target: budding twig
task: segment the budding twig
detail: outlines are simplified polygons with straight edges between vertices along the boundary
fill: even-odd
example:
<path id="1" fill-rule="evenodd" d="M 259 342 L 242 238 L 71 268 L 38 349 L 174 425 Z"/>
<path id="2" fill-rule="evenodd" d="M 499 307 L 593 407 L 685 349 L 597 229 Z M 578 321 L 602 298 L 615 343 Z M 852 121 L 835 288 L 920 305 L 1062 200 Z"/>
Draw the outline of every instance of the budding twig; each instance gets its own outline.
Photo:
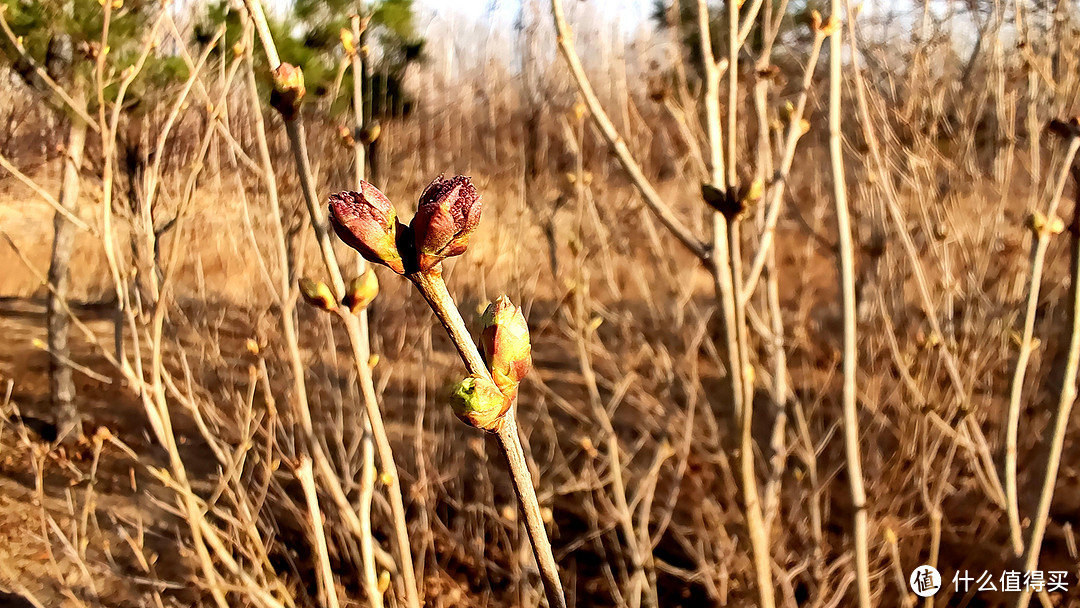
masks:
<path id="1" fill-rule="evenodd" d="M 388 490 L 395 530 L 395 538 L 407 604 L 411 608 L 419 608 L 420 604 L 415 577 L 404 504 L 397 467 L 383 421 L 368 362 L 368 345 L 363 335 L 359 319 L 349 311 L 343 311 L 339 308 L 338 312 L 344 323 L 349 339 L 367 418 L 371 426 L 377 454 L 383 471 L 389 481 Z M 345 284 L 328 233 L 325 217 L 319 207 L 306 147 L 306 141 L 301 114 L 297 112 L 291 117 L 283 116 L 301 183 L 302 191 L 312 224 L 318 238 L 325 268 L 332 281 L 335 294 L 339 300 L 344 296 Z M 258 32 L 271 68 L 277 69 L 281 63 L 259 0 L 245 0 L 245 4 Z M 324 457 L 317 461 L 336 499 L 341 498 L 340 486 Z M 313 457 L 322 453 L 317 441 L 313 442 Z M 347 516 L 363 530 L 350 508 Z M 314 439 L 308 426 L 308 439 Z"/>
<path id="2" fill-rule="evenodd" d="M 525 525 L 543 581 L 549 608 L 565 608 L 567 604 L 533 484 L 527 458 L 519 437 L 516 416 L 516 406 L 511 406 L 495 433 L 511 475 L 519 505 L 525 517 Z M 491 376 L 478 349 L 472 340 L 457 307 L 447 289 L 440 272 L 414 273 L 408 277 L 427 301 L 446 330 L 470 373 L 491 380 Z"/>
<path id="3" fill-rule="evenodd" d="M 565 607 L 563 591 L 532 483 L 527 460 L 518 435 L 514 403 L 518 385 L 531 366 L 531 348 L 524 316 L 504 296 L 485 312 L 484 354 L 477 348 L 442 278 L 442 260 L 465 253 L 470 238 L 480 222 L 481 196 L 468 177 L 460 175 L 445 179 L 440 175 L 427 186 L 420 197 L 418 209 L 409 227 L 398 222 L 394 207 L 378 189 L 362 181 L 359 191 L 331 194 L 329 206 L 331 222 L 337 235 L 371 262 L 385 264 L 410 280 L 428 303 L 453 342 L 470 375 L 455 387 L 451 403 L 457 416 L 471 426 L 496 433 L 511 476 L 551 608 Z"/>
<path id="4" fill-rule="evenodd" d="M 1014 371 L 1007 416 L 1005 450 L 1005 485 L 1006 507 L 1010 528 L 1010 537 L 1015 554 L 1020 557 L 1024 552 L 1024 547 L 1018 502 L 1017 477 L 1017 446 L 1022 392 L 1030 354 L 1046 256 L 1049 247 L 1051 234 L 1049 230 L 1037 230 L 1031 264 L 1029 284 L 1022 335 Z M 1054 186 L 1045 217 L 1054 218 L 1059 204 L 1075 157 L 1080 147 L 1080 134 L 1073 132 L 1068 136 L 1068 147 Z"/>
<path id="5" fill-rule="evenodd" d="M 572 35 L 566 23 L 560 0 L 552 0 L 551 5 L 557 33 L 558 44 L 574 79 L 596 125 L 612 148 L 620 162 L 640 192 L 645 203 L 658 218 L 687 249 L 703 260 L 709 260 L 709 248 L 689 229 L 667 204 L 652 185 L 632 155 L 622 138 L 602 107 L 586 75 L 573 44 Z"/>
<path id="6" fill-rule="evenodd" d="M 1022 570 L 1029 573 L 1037 568 L 1043 539 L 1060 467 L 1065 436 L 1077 391 L 1076 386 L 1078 371 L 1080 367 L 1080 197 L 1078 197 L 1070 233 L 1071 239 L 1071 269 L 1072 273 L 1069 295 L 1070 339 L 1060 386 L 1058 404 L 1053 419 L 1051 435 L 1044 468 L 1045 472 L 1025 551 L 1022 557 Z M 1016 608 L 1027 608 L 1031 597 L 1031 588 L 1029 587 L 1018 596 L 1015 604 Z M 1070 150 L 1077 143 L 1075 134 L 1070 143 Z M 1080 176 L 1080 172 L 1073 170 L 1074 178 Z"/>

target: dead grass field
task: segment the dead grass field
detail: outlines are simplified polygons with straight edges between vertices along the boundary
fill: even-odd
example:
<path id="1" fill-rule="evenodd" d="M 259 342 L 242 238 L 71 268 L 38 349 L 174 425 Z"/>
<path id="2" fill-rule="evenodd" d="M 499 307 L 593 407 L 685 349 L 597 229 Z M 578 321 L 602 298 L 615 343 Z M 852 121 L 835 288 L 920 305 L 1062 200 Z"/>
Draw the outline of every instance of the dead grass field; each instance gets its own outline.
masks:
<path id="1" fill-rule="evenodd" d="M 139 248 L 147 233 L 118 169 L 112 233 L 133 315 L 122 331 L 126 364 L 161 390 L 176 441 L 175 455 L 158 441 L 140 390 L 113 361 L 117 292 L 100 233 L 77 232 L 72 260 L 70 356 L 85 438 L 54 447 L 45 300 L 54 211 L 30 186 L 0 169 L 0 263 L 0 607 L 35 598 L 42 606 L 213 606 L 213 589 L 223 589 L 231 606 L 270 605 L 257 589 L 286 606 L 326 606 L 313 527 L 294 468 L 306 451 L 283 315 L 295 315 L 299 356 L 316 435 L 354 509 L 364 509 L 365 416 L 348 333 L 338 320 L 297 298 L 296 278 L 325 276 L 280 116 L 253 112 L 242 83 L 221 87 L 222 66 L 199 80 L 231 108 L 223 124 L 237 148 L 218 135 L 211 154 L 199 155 L 206 109 L 192 102 L 169 140 L 153 222 L 178 221 L 161 235 L 156 263 L 170 290 L 152 301 Z M 407 220 L 420 190 L 438 173 L 470 175 L 484 198 L 483 219 L 465 254 L 444 263 L 447 283 L 474 337 L 486 306 L 504 293 L 521 306 L 529 324 L 535 369 L 522 385 L 516 413 L 569 606 L 635 606 L 635 571 L 645 572 L 659 606 L 760 606 L 745 513 L 738 420 L 732 401 L 723 316 L 710 271 L 657 221 L 590 118 L 557 56 L 518 75 L 491 69 L 451 92 L 430 65 L 417 77 L 426 96 L 412 115 L 382 121 L 378 183 Z M 1020 570 L 1002 494 L 1009 404 L 1038 234 L 1025 223 L 1050 200 L 1071 139 L 1050 133 L 1048 122 L 1075 116 L 1076 34 L 1061 39 L 1059 63 L 1051 64 L 1047 42 L 1031 33 L 1030 59 L 1001 57 L 1006 34 L 989 32 L 971 82 L 958 87 L 958 57 L 928 43 L 911 46 L 904 71 L 891 73 L 882 49 L 866 42 L 863 68 L 888 174 L 873 165 L 849 64 L 845 69 L 843 148 L 853 229 L 858 367 L 854 375 L 873 606 L 915 606 L 906 576 L 919 564 L 936 563 L 948 588 L 954 573 Z M 745 329 L 754 409 L 750 427 L 777 601 L 781 606 L 857 606 L 852 500 L 843 421 L 844 320 L 828 137 L 827 60 L 808 91 L 808 132 L 798 143 L 761 282 L 746 301 Z M 445 402 L 463 372 L 454 345 L 406 280 L 379 266 L 380 294 L 367 311 L 375 388 L 399 475 L 419 596 L 425 606 L 540 606 L 544 593 L 496 439 L 458 422 Z M 1068 386 L 1072 269 L 1080 194 L 1073 172 L 1059 201 L 1065 228 L 1049 240 L 1020 412 L 1017 491 L 1024 540 L 1036 516 L 1060 394 Z M 711 235 L 714 214 L 703 202 L 696 147 L 708 148 L 703 107 L 608 78 L 658 40 L 647 39 L 589 68 L 605 105 L 660 196 L 696 235 Z M 1080 412 L 1071 411 L 1038 560 L 1041 571 L 1066 571 L 1069 588 L 1033 598 L 1047 606 L 1080 607 Z M 761 170 L 756 121 L 782 124 L 783 103 L 797 98 L 807 53 L 791 42 L 767 91 L 768 115 L 758 116 L 751 90 L 762 73 L 740 59 L 738 151 L 743 180 Z M 322 484 L 318 493 L 339 605 L 368 606 L 360 545 Z M 342 145 L 324 101 L 306 105 L 309 151 L 320 197 L 352 187 L 352 148 Z M 44 105 L 22 122 L 3 154 L 47 194 L 61 190 L 62 159 L 40 153 L 57 136 Z M 406 607 L 387 481 L 379 478 L 369 510 L 386 605 Z M 280 301 L 274 215 L 263 178 L 257 175 L 256 120 L 266 120 L 287 245 L 290 292 Z M 80 173 L 79 219 L 100 232 L 104 214 L 101 143 L 92 137 Z M 189 494 L 227 549 L 209 559 L 218 580 L 210 582 L 182 499 Z M 764 201 L 741 219 L 742 274 L 750 269 L 766 230 Z M 945 590 L 925 606 L 1013 606 L 1015 594 Z M 555 52 L 546 12 L 538 11 L 529 41 Z M 41 99 L 12 81 L 0 109 Z M 922 274 L 942 335 L 932 329 L 915 268 Z M 1054 72 L 1056 88 L 1037 88 L 1033 66 Z M 587 46 L 590 10 L 578 7 L 579 43 Z M 335 242 L 346 275 L 354 275 L 355 253 Z M 895 194 L 902 225 L 893 222 L 885 182 Z M 782 128 L 770 127 L 770 155 L 781 145 Z M 151 142 L 165 111 L 144 122 Z M 171 87 L 156 101 L 164 108 L 181 93 Z M 949 356 L 958 363 L 959 383 L 946 368 Z M 161 370 L 155 379 L 154 345 L 160 345 Z M 982 137 L 989 120 L 997 121 L 997 135 Z"/>

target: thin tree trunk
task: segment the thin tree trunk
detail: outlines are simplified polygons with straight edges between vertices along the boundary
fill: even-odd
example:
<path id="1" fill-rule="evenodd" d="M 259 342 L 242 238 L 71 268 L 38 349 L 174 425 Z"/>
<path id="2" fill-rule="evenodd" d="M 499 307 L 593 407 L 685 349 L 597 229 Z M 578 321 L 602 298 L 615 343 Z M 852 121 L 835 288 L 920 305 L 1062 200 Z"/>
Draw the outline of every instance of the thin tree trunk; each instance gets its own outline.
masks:
<path id="1" fill-rule="evenodd" d="M 70 264 L 74 245 L 75 225 L 58 211 L 54 217 L 54 235 L 47 281 L 55 288 L 49 292 L 47 303 L 47 315 L 48 349 L 51 354 L 50 365 L 50 395 L 56 418 L 57 443 L 70 436 L 75 439 L 81 434 L 78 428 L 80 420 L 79 414 L 75 406 L 75 390 L 70 365 L 70 351 L 68 343 L 69 320 L 65 311 L 65 304 L 70 286 Z M 82 161 L 88 123 L 72 115 L 67 145 L 59 203 L 64 210 L 71 214 L 75 213 L 80 190 L 79 171 Z M 85 107 L 85 92 L 78 85 L 71 95 L 80 107 Z"/>

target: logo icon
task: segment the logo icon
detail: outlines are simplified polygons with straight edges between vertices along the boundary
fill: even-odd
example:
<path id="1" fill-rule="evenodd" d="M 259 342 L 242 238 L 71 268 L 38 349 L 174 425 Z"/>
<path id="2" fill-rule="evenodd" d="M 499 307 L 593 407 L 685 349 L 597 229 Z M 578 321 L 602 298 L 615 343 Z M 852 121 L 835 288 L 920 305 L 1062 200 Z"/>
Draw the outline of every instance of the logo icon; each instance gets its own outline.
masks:
<path id="1" fill-rule="evenodd" d="M 917 568 L 911 573 L 909 581 L 912 591 L 917 595 L 924 598 L 933 596 L 941 588 L 941 577 L 939 571 L 934 567 L 927 565 L 922 565 Z"/>

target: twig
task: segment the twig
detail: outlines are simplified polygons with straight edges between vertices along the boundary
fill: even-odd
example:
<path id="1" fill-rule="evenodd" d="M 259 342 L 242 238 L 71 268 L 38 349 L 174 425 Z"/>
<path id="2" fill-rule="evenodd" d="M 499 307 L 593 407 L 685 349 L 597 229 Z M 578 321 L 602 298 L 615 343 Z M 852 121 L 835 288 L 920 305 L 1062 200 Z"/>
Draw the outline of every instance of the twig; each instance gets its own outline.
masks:
<path id="1" fill-rule="evenodd" d="M 749 300 L 755 290 L 761 274 L 765 267 L 775 234 L 776 227 L 782 208 L 784 195 L 797 144 L 803 134 L 803 117 L 816 66 L 825 37 L 821 32 L 815 30 L 813 43 L 803 76 L 802 85 L 789 121 L 779 167 L 774 174 L 765 205 L 767 210 L 756 253 L 751 265 L 741 296 L 745 300 Z"/>
<path id="2" fill-rule="evenodd" d="M 644 606 L 655 608 L 658 604 L 657 592 L 645 568 L 651 565 L 651 549 L 646 556 L 642 549 L 651 545 L 643 545 L 633 526 L 633 515 L 627 502 L 623 468 L 618 436 L 611 422 L 610 416 L 601 399 L 587 344 L 589 332 L 583 289 L 577 289 L 575 293 L 576 339 L 579 363 L 588 393 L 594 417 L 599 424 L 604 436 L 605 450 L 609 459 L 612 484 L 612 494 L 619 526 L 624 538 L 633 570 L 633 593 L 630 604 L 632 608 L 641 605 L 641 590 L 645 591 Z"/>
<path id="3" fill-rule="evenodd" d="M 362 455 L 360 487 L 359 521 L 361 528 L 360 544 L 363 572 L 363 586 L 369 602 L 373 608 L 383 608 L 383 595 L 379 588 L 375 560 L 371 520 L 371 508 L 376 478 L 372 432 L 370 422 L 365 420 L 364 435 L 362 439 Z M 361 57 L 361 34 L 367 23 L 362 24 L 360 15 L 353 15 L 350 20 L 354 46 L 351 58 L 351 67 L 353 71 L 353 108 L 356 125 L 354 133 L 354 161 L 355 186 L 358 191 L 366 177 L 365 143 L 358 137 L 364 123 L 363 98 L 364 73 Z M 362 343 L 370 345 L 367 309 L 357 312 Z M 364 273 L 367 265 L 363 257 L 357 255 L 355 270 L 358 277 Z"/>
<path id="4" fill-rule="evenodd" d="M 1030 276 L 1022 335 L 1011 387 L 1006 426 L 1005 459 L 1005 481 L 1006 507 L 1008 515 L 1012 548 L 1018 557 L 1024 552 L 1017 492 L 1017 448 L 1021 401 L 1028 360 L 1032 349 L 1032 342 L 1046 256 L 1052 235 L 1048 226 L 1035 227 L 1036 237 L 1030 270 Z M 1045 223 L 1055 222 L 1057 211 L 1073 162 L 1080 147 L 1080 136 L 1074 133 L 1069 139 L 1068 147 L 1047 208 Z"/>
<path id="5" fill-rule="evenodd" d="M 829 126 L 829 145 L 837 221 L 839 264 L 843 318 L 843 413 L 845 452 L 854 517 L 855 566 L 860 608 L 871 608 L 869 568 L 866 495 L 863 480 L 859 441 L 856 376 L 858 372 L 854 258 L 850 214 L 848 207 L 841 136 L 842 76 L 841 65 L 842 55 L 841 0 L 832 0 L 832 14 L 827 27 L 830 31 Z"/>
<path id="6" fill-rule="evenodd" d="M 1069 290 L 1070 302 L 1070 339 L 1061 381 L 1058 405 L 1054 415 L 1042 486 L 1039 493 L 1038 502 L 1022 559 L 1022 571 L 1028 572 L 1036 570 L 1049 516 L 1049 512 L 1058 478 L 1066 432 L 1075 400 L 1078 370 L 1080 366 L 1080 196 L 1078 198 L 1070 232 L 1071 242 L 1071 282 Z M 1031 592 L 1030 586 L 1018 596 L 1014 605 L 1018 608 L 1026 608 L 1030 602 Z M 1078 139 L 1074 136 L 1069 149 L 1074 151 Z M 1074 178 L 1080 172 L 1073 171 Z"/>
<path id="7" fill-rule="evenodd" d="M 311 459 L 305 456 L 301 456 L 295 472 L 297 478 L 300 482 L 303 490 L 311 519 L 312 529 L 316 542 L 317 555 L 323 601 L 328 608 L 339 608 L 339 604 L 332 567 L 330 563 L 323 518 L 319 506 Z"/>
<path id="8" fill-rule="evenodd" d="M 743 501 L 743 513 L 750 543 L 759 604 L 760 608 L 772 608 L 775 604 L 775 591 L 772 578 L 768 531 L 765 526 L 756 475 L 753 435 L 753 390 L 746 332 L 745 302 L 741 296 L 741 258 L 737 217 L 729 218 L 719 211 L 713 211 L 713 263 L 712 270 L 717 299 L 723 314 L 731 397 L 738 425 L 739 471 Z M 709 186 L 730 196 L 735 190 L 733 167 L 728 166 L 726 177 L 722 148 L 718 94 L 720 74 L 713 58 L 707 3 L 703 0 L 697 2 L 700 47 L 706 72 L 705 104 L 710 170 Z M 729 13 L 729 26 L 733 28 L 738 15 Z M 728 165 L 734 162 L 734 148 L 729 147 Z M 733 138 L 737 135 L 732 131 L 727 137 Z"/>
<path id="9" fill-rule="evenodd" d="M 647 206 L 683 245 L 703 261 L 710 260 L 708 248 L 676 215 L 651 184 L 634 158 L 614 125 L 602 107 L 588 79 L 575 49 L 571 33 L 564 17 L 561 0 L 551 0 L 551 8 L 557 33 L 557 41 L 561 52 L 596 125 L 614 152 L 642 196 Z"/>
<path id="10" fill-rule="evenodd" d="M 922 310 L 932 331 L 939 337 L 943 336 L 935 307 L 915 244 L 908 230 L 892 180 L 888 178 L 889 168 L 880 148 L 865 92 L 869 88 L 857 66 L 853 66 L 853 71 L 859 121 L 876 173 L 883 178 L 878 180 L 885 198 L 887 212 L 912 269 Z M 984 485 L 987 496 L 999 505 L 1005 506 L 1005 495 L 997 469 L 983 433 L 976 420 L 968 414 L 969 389 L 965 384 L 955 356 L 946 344 L 939 344 L 937 348 L 963 413 L 962 423 L 972 437 L 970 453 L 973 460 L 978 459 L 987 481 Z M 852 39 L 852 50 L 854 55 L 854 25 L 849 19 L 849 34 Z M 1037 153 L 1038 146 L 1032 142 L 1033 151 Z"/>
<path id="11" fill-rule="evenodd" d="M 281 322 L 294 385 L 294 412 L 302 423 L 310 418 L 304 366 L 299 347 L 297 330 L 293 314 L 293 299 L 290 295 L 290 279 L 292 271 L 289 262 L 288 248 L 282 223 L 276 178 L 273 173 L 271 159 L 261 112 L 256 109 L 260 107 L 252 60 L 249 54 L 248 61 L 247 87 L 254 109 L 255 137 L 263 170 L 259 172 L 265 183 L 271 211 L 273 236 L 279 270 L 278 296 L 282 301 Z M 320 443 L 312 441 L 312 458 L 320 476 L 350 532 L 362 543 L 368 534 L 348 499 L 339 479 L 322 450 Z"/>
<path id="12" fill-rule="evenodd" d="M 519 505 L 525 517 L 525 525 L 542 578 L 549 608 L 566 608 L 566 601 L 558 571 L 547 535 L 528 464 L 520 439 L 516 416 L 516 404 L 510 408 L 496 434 L 506 463 L 510 471 Z M 455 303 L 442 278 L 441 265 L 433 268 L 431 272 L 418 272 L 407 275 L 428 303 L 449 335 L 469 373 L 491 380 L 491 375 L 468 331 Z"/>
<path id="13" fill-rule="evenodd" d="M 376 395 L 368 362 L 368 347 L 358 318 L 350 312 L 339 307 L 338 312 L 344 323 L 353 352 L 354 365 L 360 384 L 366 415 L 371 426 L 381 466 L 388 481 L 388 490 L 394 522 L 399 561 L 408 604 L 410 608 L 420 607 L 399 475 Z M 295 117 L 284 120 L 301 185 L 302 192 L 319 245 L 326 271 L 332 282 L 336 299 L 340 301 L 344 294 L 345 285 L 337 259 L 330 240 L 325 217 L 315 191 L 315 182 L 308 159 L 302 115 L 298 113 Z M 266 51 L 271 68 L 277 68 L 280 62 L 259 0 L 244 0 Z M 306 432 L 314 439 L 309 420 Z"/>
<path id="14" fill-rule="evenodd" d="M 77 215 L 65 208 L 51 195 L 43 189 L 35 182 L 19 170 L 2 154 L 0 154 L 0 166 L 9 172 L 39 195 L 53 210 L 63 216 L 82 231 L 90 233 L 91 235 L 98 236 L 96 230 L 81 220 Z"/>
<path id="15" fill-rule="evenodd" d="M 84 105 L 77 103 L 60 85 L 55 82 L 27 51 L 18 38 L 11 29 L 5 17 L 7 5 L 0 6 L 0 26 L 3 30 L 9 42 L 20 56 L 49 89 L 65 106 L 87 124 L 95 133 L 99 133 L 101 129 L 97 122 L 87 112 Z"/>

